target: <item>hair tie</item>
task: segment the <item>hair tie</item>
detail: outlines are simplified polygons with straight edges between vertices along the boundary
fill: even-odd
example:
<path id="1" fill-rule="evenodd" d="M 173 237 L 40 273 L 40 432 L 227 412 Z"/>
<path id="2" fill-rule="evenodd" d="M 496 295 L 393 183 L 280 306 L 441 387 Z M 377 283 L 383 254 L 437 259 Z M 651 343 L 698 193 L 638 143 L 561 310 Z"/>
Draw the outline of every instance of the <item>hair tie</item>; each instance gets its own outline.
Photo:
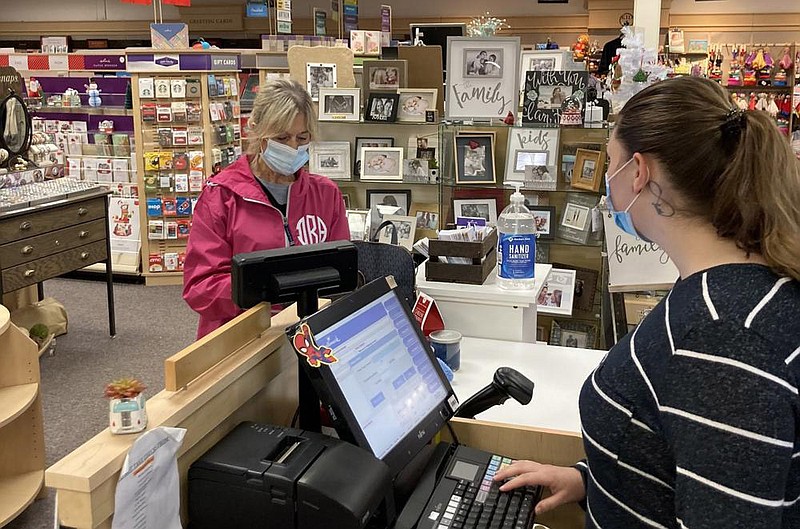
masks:
<path id="1" fill-rule="evenodd" d="M 723 145 L 731 149 L 737 145 L 742 131 L 746 129 L 747 123 L 747 117 L 744 110 L 737 108 L 732 108 L 726 113 L 724 121 L 719 127 L 722 133 Z"/>

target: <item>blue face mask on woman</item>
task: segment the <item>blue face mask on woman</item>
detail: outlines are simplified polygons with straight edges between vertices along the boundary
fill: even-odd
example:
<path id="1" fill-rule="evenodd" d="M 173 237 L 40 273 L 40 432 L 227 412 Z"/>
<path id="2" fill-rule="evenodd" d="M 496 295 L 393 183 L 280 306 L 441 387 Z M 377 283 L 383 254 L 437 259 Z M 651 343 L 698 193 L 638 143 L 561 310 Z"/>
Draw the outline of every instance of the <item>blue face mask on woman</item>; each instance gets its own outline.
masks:
<path id="1" fill-rule="evenodd" d="M 632 236 L 649 243 L 652 242 L 642 235 L 635 229 L 631 215 L 629 211 L 640 196 L 641 192 L 637 194 L 631 202 L 623 211 L 619 211 L 614 207 L 611 196 L 611 190 L 609 182 L 614 178 L 634 160 L 632 156 L 627 162 L 620 167 L 610 176 L 606 172 L 605 176 L 606 186 L 606 201 L 609 211 L 614 219 L 616 225 L 622 230 Z"/>
<path id="2" fill-rule="evenodd" d="M 270 169 L 281 175 L 293 175 L 309 161 L 309 153 L 308 155 L 309 144 L 301 145 L 296 149 L 289 146 L 273 140 L 267 140 L 267 145 L 261 155 L 263 160 Z"/>

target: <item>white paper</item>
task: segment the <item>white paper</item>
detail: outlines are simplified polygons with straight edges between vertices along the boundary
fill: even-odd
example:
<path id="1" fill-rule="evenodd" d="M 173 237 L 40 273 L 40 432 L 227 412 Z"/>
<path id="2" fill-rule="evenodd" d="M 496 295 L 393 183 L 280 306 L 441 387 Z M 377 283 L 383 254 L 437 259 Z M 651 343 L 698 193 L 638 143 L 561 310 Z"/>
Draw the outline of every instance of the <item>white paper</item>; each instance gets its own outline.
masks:
<path id="1" fill-rule="evenodd" d="M 134 443 L 125 460 L 115 494 L 115 512 L 111 529 L 181 529 L 179 513 L 180 503 L 179 476 L 177 466 L 177 453 L 187 430 L 181 428 L 159 427 L 143 434 Z"/>

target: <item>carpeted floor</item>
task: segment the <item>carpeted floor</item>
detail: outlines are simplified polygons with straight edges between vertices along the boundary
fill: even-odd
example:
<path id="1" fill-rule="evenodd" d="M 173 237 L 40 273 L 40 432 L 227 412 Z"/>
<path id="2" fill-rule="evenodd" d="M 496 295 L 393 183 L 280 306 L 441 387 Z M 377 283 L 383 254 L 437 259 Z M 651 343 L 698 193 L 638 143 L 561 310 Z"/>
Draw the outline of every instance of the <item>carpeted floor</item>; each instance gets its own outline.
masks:
<path id="1" fill-rule="evenodd" d="M 105 283 L 73 279 L 56 279 L 45 282 L 45 295 L 56 298 L 66 306 L 69 320 L 69 333 L 57 338 L 54 356 L 44 356 L 40 359 L 42 382 L 46 460 L 49 467 L 108 425 L 107 402 L 103 397 L 103 387 L 109 380 L 123 376 L 134 376 L 141 379 L 156 394 L 164 385 L 163 360 L 193 342 L 197 325 L 197 316 L 181 299 L 181 287 L 147 287 L 137 284 L 115 283 L 117 337 L 109 338 L 105 287 Z M 46 499 L 36 501 L 21 515 L 6 527 L 10 529 L 49 529 L 54 527 L 54 494 L 50 493 Z"/>

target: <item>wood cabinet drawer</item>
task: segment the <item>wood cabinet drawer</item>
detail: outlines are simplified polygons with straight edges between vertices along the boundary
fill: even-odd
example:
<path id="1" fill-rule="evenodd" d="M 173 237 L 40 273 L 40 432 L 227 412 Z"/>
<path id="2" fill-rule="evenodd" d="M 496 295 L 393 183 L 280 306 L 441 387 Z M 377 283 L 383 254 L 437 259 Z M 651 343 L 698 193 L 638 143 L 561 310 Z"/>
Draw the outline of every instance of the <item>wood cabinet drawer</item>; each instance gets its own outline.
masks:
<path id="1" fill-rule="evenodd" d="M 13 291 L 80 268 L 107 258 L 106 240 L 102 240 L 66 251 L 3 270 L 2 275 L 2 292 L 8 292 Z"/>
<path id="2" fill-rule="evenodd" d="M 101 197 L 83 201 L 77 202 L 54 208 L 49 208 L 23 215 L 16 216 L 0 221 L 0 242 L 5 243 L 42 234 L 54 230 L 86 222 L 92 220 L 105 218 L 106 212 L 105 197 Z"/>
<path id="3" fill-rule="evenodd" d="M 0 246 L 0 268 L 6 269 L 17 265 L 71 249 L 83 245 L 105 239 L 106 233 L 106 224 L 103 218 L 40 235 L 20 240 Z"/>

